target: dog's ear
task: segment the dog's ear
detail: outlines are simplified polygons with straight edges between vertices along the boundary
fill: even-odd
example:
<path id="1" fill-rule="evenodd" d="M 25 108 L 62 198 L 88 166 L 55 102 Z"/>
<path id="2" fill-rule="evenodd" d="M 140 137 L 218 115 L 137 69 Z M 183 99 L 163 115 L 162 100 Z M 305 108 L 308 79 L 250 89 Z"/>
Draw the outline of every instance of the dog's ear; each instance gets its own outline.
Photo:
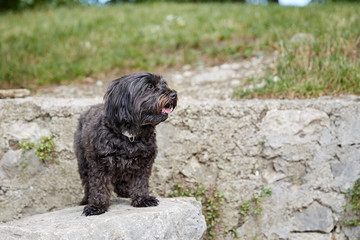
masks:
<path id="1" fill-rule="evenodd" d="M 131 97 L 131 93 L 129 90 L 129 80 L 128 82 L 125 75 L 124 77 L 114 80 L 109 87 L 104 97 L 105 104 L 105 108 L 106 116 L 109 121 L 113 123 L 118 124 L 125 122 L 129 123 L 133 123 L 137 122 L 136 116 L 133 112 L 133 108 L 131 105 L 132 101 Z"/>

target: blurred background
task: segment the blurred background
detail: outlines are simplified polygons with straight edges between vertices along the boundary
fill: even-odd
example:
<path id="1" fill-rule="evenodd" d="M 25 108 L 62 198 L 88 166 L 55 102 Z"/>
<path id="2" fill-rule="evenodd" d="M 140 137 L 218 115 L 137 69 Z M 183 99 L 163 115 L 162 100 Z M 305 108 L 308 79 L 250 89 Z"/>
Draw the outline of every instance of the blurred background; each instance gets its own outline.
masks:
<path id="1" fill-rule="evenodd" d="M 98 79 L 136 71 L 173 71 L 185 65 L 198 66 L 211 66 L 227 62 L 234 62 L 254 57 L 273 56 L 277 63 L 267 67 L 265 76 L 261 78 L 251 77 L 247 78 L 247 84 L 262 86 L 250 91 L 234 87 L 234 98 L 265 96 L 311 97 L 325 95 L 360 94 L 359 56 L 360 48 L 360 0 L 267 0 L 220 1 L 193 0 L 152 1 L 144 0 L 131 0 L 127 1 L 111 0 L 0 0 L 0 88 L 20 88 L 37 89 L 42 86 L 48 86 L 73 83 L 82 83 L 85 78 Z"/>
<path id="2" fill-rule="evenodd" d="M 360 180 L 356 180 L 355 188 L 346 190 L 359 176 L 359 98 L 315 100 L 303 101 L 235 101 L 244 98 L 314 98 L 322 96 L 360 95 L 360 0 L 245 0 L 241 1 L 171 0 L 131 0 L 127 1 L 105 0 L 0 0 L 0 93 L 20 90 L 35 97 L 17 101 L 0 101 L 0 204 L 0 222 L 77 204 L 81 191 L 72 144 L 74 131 L 80 111 L 102 99 L 108 83 L 121 75 L 141 71 L 158 72 L 168 79 L 170 86 L 178 91 L 180 100 L 186 103 L 172 121 L 159 129 L 160 154 L 153 175 L 154 190 L 161 196 L 199 196 L 203 198 L 204 213 L 208 225 L 206 239 L 221 239 L 224 231 L 235 237 L 252 233 L 251 239 L 261 239 L 262 233 L 285 239 L 345 239 L 345 235 L 358 239 L 358 229 L 348 231 L 341 222 L 345 191 L 350 197 L 353 207 L 346 206 L 349 220 L 346 226 L 360 226 L 359 211 Z M 59 165 L 48 166 L 38 156 L 50 156 L 53 163 L 53 153 L 58 153 Z M 188 182 L 199 181 L 194 189 L 174 182 Z M 274 196 L 262 209 L 260 202 L 271 195 L 273 190 Z M 216 223 L 221 220 L 222 224 L 217 231 Z M 220 206 L 225 199 L 224 212 Z M 253 215 L 245 224 L 245 217 Z M 265 215 L 257 218 L 264 209 Z M 265 183 L 273 188 L 263 187 Z M 92 99 L 73 99 L 87 97 Z"/>
<path id="3" fill-rule="evenodd" d="M 2 9 L 19 9 L 31 7 L 44 6 L 48 5 L 49 6 L 57 6 L 75 4 L 83 4 L 96 5 L 111 4 L 129 2 L 135 2 L 139 3 L 143 2 L 158 2 L 156 0 L 2 0 L 0 1 Z M 244 2 L 258 4 L 265 4 L 269 2 L 273 2 L 282 4 L 287 5 L 306 5 L 311 2 L 358 2 L 358 0 L 279 0 L 219 0 L 161 0 L 159 2 Z"/>

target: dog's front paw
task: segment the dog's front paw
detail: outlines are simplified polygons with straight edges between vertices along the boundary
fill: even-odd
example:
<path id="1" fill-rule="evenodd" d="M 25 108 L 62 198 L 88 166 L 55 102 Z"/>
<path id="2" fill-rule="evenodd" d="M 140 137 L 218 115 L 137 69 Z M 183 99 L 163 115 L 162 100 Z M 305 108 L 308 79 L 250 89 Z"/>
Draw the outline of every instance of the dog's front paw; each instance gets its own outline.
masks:
<path id="1" fill-rule="evenodd" d="M 106 210 L 101 208 L 97 208 L 89 206 L 85 206 L 82 214 L 83 215 L 87 216 L 98 215 L 105 213 Z"/>
<path id="2" fill-rule="evenodd" d="M 135 207 L 147 207 L 156 206 L 160 203 L 159 202 L 155 197 L 151 196 L 148 196 L 144 197 L 139 197 L 135 199 L 133 199 L 131 205 Z"/>

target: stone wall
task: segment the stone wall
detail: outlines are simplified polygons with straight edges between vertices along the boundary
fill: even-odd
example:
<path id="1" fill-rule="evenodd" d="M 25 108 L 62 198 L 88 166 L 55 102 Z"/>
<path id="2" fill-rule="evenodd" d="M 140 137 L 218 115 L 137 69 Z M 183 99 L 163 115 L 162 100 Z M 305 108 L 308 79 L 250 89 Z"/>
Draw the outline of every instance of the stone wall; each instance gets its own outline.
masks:
<path id="1" fill-rule="evenodd" d="M 276 100 L 206 101 L 182 100 L 166 122 L 157 127 L 159 153 L 153 168 L 151 180 L 151 188 L 154 194 L 164 196 L 169 193 L 175 176 L 185 182 L 201 182 L 206 186 L 216 188 L 224 194 L 223 216 L 218 231 L 218 239 L 232 239 L 234 235 L 224 233 L 224 229 L 235 229 L 240 239 L 308 239 L 312 240 L 357 239 L 360 234 L 360 229 L 344 227 L 340 222 L 343 216 L 343 207 L 346 203 L 344 194 L 360 176 L 360 98 L 350 96 L 336 99 L 326 98 L 306 100 Z M 27 99 L 0 100 L 0 132 L 1 136 L 0 151 L 0 220 L 5 221 L 36 213 L 75 205 L 81 198 L 82 191 L 72 148 L 72 135 L 76 127 L 78 115 L 90 105 L 100 102 L 102 99 L 70 99 L 26 98 Z M 43 165 L 32 159 L 28 168 L 15 167 L 20 156 L 22 151 L 17 149 L 19 140 L 27 138 L 35 139 L 51 133 L 55 136 L 56 148 L 60 164 Z M 248 216 L 239 221 L 239 211 L 241 203 L 251 198 L 252 194 L 259 193 L 262 186 L 272 189 L 272 195 L 261 202 L 262 212 L 259 216 Z"/>

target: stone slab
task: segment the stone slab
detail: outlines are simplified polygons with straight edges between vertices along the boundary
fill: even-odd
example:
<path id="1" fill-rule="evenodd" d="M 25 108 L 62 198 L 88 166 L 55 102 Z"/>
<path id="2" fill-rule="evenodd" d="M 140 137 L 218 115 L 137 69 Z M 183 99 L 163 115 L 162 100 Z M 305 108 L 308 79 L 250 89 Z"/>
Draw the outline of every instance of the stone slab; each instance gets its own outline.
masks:
<path id="1" fill-rule="evenodd" d="M 206 227 L 204 216 L 201 213 L 201 204 L 193 198 L 175 198 L 171 199 L 160 199 L 160 203 L 158 207 L 140 208 L 131 207 L 129 199 L 115 199 L 107 212 L 101 215 L 86 217 L 82 215 L 83 206 L 68 208 L 53 212 L 36 215 L 19 220 L 17 220 L 0 225 L 0 240 L 25 239 L 50 240 L 63 239 L 61 240 L 102 239 L 146 240 L 159 239 L 169 239 L 197 240 L 201 239 Z"/>

